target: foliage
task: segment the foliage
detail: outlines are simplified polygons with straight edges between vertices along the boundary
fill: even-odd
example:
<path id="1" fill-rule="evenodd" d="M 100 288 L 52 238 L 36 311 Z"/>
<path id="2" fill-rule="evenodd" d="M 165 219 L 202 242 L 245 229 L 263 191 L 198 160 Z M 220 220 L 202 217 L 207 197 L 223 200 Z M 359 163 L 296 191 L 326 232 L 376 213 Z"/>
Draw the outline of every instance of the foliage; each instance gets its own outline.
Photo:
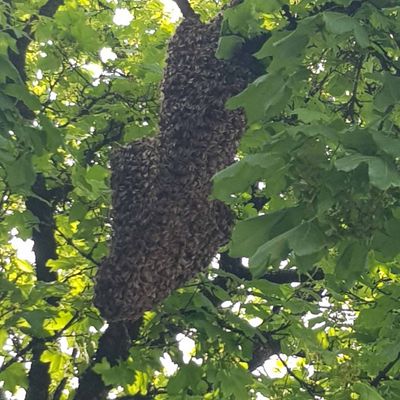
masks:
<path id="1" fill-rule="evenodd" d="M 247 0 L 226 11 L 217 57 L 229 60 L 255 37 L 260 43 L 254 55 L 261 76 L 226 104 L 230 109 L 244 108 L 249 126 L 242 140 L 237 162 L 214 177 L 214 196 L 230 204 L 238 219 L 229 247 L 221 250 L 211 269 L 171 295 L 158 309 L 147 313 L 137 325 L 125 327 L 130 337 L 126 354 L 103 339 L 116 332 L 102 320 L 92 304 L 94 270 L 107 251 L 110 195 L 107 169 L 110 149 L 133 140 L 156 134 L 159 93 L 167 41 L 174 29 L 159 1 L 39 0 L 24 2 L 0 0 L 0 221 L 0 297 L 0 344 L 1 352 L 0 380 L 7 397 L 25 389 L 28 399 L 79 399 L 79 392 L 94 375 L 105 397 L 108 392 L 121 398 L 190 399 L 400 399 L 399 297 L 400 175 L 400 124 L 399 3 L 394 0 Z M 24 259 L 16 249 L 18 242 L 33 239 L 36 262 Z M 205 20 L 216 13 L 221 2 L 192 2 Z M 134 19 L 126 26 L 112 23 L 118 9 L 129 9 Z M 32 373 L 45 366 L 39 382 Z"/>

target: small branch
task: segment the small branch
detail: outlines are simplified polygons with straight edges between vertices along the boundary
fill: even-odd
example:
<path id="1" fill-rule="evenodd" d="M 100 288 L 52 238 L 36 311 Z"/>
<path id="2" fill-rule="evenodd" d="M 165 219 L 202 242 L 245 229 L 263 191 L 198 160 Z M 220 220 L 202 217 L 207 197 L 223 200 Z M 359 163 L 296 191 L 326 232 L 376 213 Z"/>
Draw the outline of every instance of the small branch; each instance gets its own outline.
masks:
<path id="1" fill-rule="evenodd" d="M 125 125 L 126 124 L 111 120 L 106 129 L 107 133 L 113 133 L 110 135 L 106 134 L 102 140 L 96 143 L 94 143 L 92 147 L 84 151 L 85 159 L 85 165 L 91 165 L 94 160 L 95 154 L 104 147 L 113 143 L 113 142 L 117 142 L 123 138 Z"/>
<path id="2" fill-rule="evenodd" d="M 222 7 L 222 9 L 223 11 L 227 9 L 232 8 L 239 5 L 239 4 L 243 3 L 244 0 L 231 0 L 229 3 Z"/>
<path id="3" fill-rule="evenodd" d="M 360 106 L 359 102 L 357 98 L 357 94 L 360 76 L 363 64 L 364 58 L 360 57 L 356 64 L 355 69 L 355 73 L 353 86 L 352 93 L 351 97 L 347 104 L 347 116 L 351 121 L 353 124 L 355 121 L 355 107 L 356 105 Z"/>
<path id="4" fill-rule="evenodd" d="M 371 386 L 377 387 L 381 381 L 387 377 L 387 375 L 392 368 L 400 359 L 400 353 L 398 353 L 397 357 L 392 361 L 385 366 L 371 382 Z"/>
<path id="5" fill-rule="evenodd" d="M 198 19 L 199 18 L 198 14 L 195 13 L 190 4 L 188 0 L 174 0 L 176 4 L 177 4 L 181 11 L 183 16 L 186 18 L 194 18 Z"/>
<path id="6" fill-rule="evenodd" d="M 134 395 L 130 395 L 126 396 L 118 397 L 117 400 L 153 400 L 157 394 L 160 394 L 160 391 L 156 390 L 158 391 L 153 391 L 144 395 L 138 393 Z"/>
<path id="7" fill-rule="evenodd" d="M 16 362 L 18 362 L 21 357 L 31 350 L 34 344 L 33 340 L 30 342 L 13 357 L 9 360 L 6 362 L 4 362 L 0 368 L 0 373 L 4 371 L 9 367 Z"/>
<path id="8" fill-rule="evenodd" d="M 100 262 L 96 260 L 92 257 L 90 253 L 87 253 L 81 249 L 74 243 L 72 238 L 70 238 L 63 233 L 62 231 L 57 228 L 56 231 L 65 241 L 66 244 L 74 248 L 80 255 L 88 260 L 97 266 L 101 265 L 100 264 Z"/>
<path id="9" fill-rule="evenodd" d="M 317 388 L 311 385 L 300 378 L 293 372 L 286 362 L 281 356 L 282 355 L 278 354 L 278 357 L 281 362 L 286 369 L 288 374 L 296 381 L 297 381 L 302 388 L 307 391 L 311 398 L 315 398 L 316 395 L 321 394 L 322 394 L 320 390 L 316 390 Z"/>
<path id="10" fill-rule="evenodd" d="M 55 391 L 53 396 L 53 400 L 60 400 L 63 394 L 63 391 L 65 387 L 68 380 L 65 376 L 60 382 Z"/>
<path id="11" fill-rule="evenodd" d="M 288 24 L 286 28 L 289 31 L 295 30 L 297 26 L 297 20 L 295 16 L 291 13 L 290 8 L 288 5 L 283 5 L 282 8 L 282 14 L 285 18 L 287 20 Z"/>

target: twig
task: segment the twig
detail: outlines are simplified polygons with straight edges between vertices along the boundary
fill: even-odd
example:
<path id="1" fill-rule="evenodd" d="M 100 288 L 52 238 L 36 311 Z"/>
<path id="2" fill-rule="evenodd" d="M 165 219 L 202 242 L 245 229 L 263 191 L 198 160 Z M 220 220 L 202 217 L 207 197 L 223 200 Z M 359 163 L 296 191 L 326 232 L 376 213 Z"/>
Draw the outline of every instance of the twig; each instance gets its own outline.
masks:
<path id="1" fill-rule="evenodd" d="M 34 344 L 34 342 L 33 340 L 30 342 L 13 357 L 11 359 L 4 363 L 2 365 L 0 368 L 0 373 L 4 371 L 13 364 L 18 361 L 20 357 L 24 356 L 28 351 L 30 351 Z"/>
<path id="2" fill-rule="evenodd" d="M 72 238 L 70 238 L 63 233 L 62 231 L 57 228 L 56 230 L 59 235 L 65 240 L 66 244 L 70 245 L 72 247 L 83 257 L 90 261 L 97 266 L 101 265 L 100 264 L 100 262 L 94 259 L 90 254 L 91 253 L 87 253 L 81 249 L 74 243 Z"/>
<path id="3" fill-rule="evenodd" d="M 355 106 L 356 104 L 360 106 L 360 105 L 357 98 L 357 93 L 359 82 L 359 80 L 363 64 L 364 58 L 360 57 L 357 62 L 356 66 L 355 67 L 355 72 L 354 81 L 351 98 L 347 104 L 348 110 L 347 112 L 350 119 L 353 124 L 355 120 Z"/>
<path id="4" fill-rule="evenodd" d="M 282 358 L 280 354 L 277 354 L 279 359 L 280 360 L 290 376 L 296 380 L 302 388 L 306 390 L 312 398 L 315 398 L 315 395 L 318 394 L 315 389 L 314 387 L 298 377 L 289 367 L 285 360 Z"/>
<path id="5" fill-rule="evenodd" d="M 62 395 L 63 395 L 63 391 L 65 387 L 68 380 L 65 376 L 60 382 L 57 387 L 55 391 L 54 390 L 53 400 L 60 400 Z"/>
<path id="6" fill-rule="evenodd" d="M 377 387 L 379 385 L 380 381 L 386 378 L 388 373 L 391 369 L 400 359 L 400 353 L 398 353 L 397 357 L 392 361 L 385 366 L 371 382 L 371 386 Z"/>

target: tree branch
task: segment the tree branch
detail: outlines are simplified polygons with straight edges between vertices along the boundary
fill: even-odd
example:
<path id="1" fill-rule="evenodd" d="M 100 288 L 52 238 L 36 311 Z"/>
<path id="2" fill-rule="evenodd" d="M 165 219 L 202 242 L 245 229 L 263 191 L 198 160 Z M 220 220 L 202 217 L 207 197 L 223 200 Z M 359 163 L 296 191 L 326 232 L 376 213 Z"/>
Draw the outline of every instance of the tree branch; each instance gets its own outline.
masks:
<path id="1" fill-rule="evenodd" d="M 27 77 L 25 69 L 26 59 L 26 52 L 29 45 L 32 41 L 32 23 L 37 20 L 39 16 L 51 17 L 55 14 L 57 10 L 64 2 L 64 0 L 49 0 L 38 10 L 38 14 L 31 17 L 29 22 L 24 29 L 24 35 L 17 39 L 15 36 L 14 32 L 10 30 L 9 34 L 17 40 L 16 45 L 18 52 L 14 52 L 13 50 L 9 50 L 9 57 L 11 61 L 20 74 L 22 80 L 26 81 Z"/>
<path id="2" fill-rule="evenodd" d="M 51 17 L 55 14 L 59 7 L 64 4 L 64 0 L 48 0 L 39 10 L 39 14 L 40 16 Z"/>
<path id="3" fill-rule="evenodd" d="M 51 400 L 59 400 L 62 398 L 63 392 L 64 389 L 68 380 L 65 376 L 60 382 L 59 384 L 54 392 L 53 399 Z"/>
<path id="4" fill-rule="evenodd" d="M 134 322 L 117 322 L 111 323 L 100 339 L 97 350 L 92 363 L 89 367 L 83 374 L 80 379 L 78 388 L 75 395 L 74 400 L 101 400 L 106 399 L 110 388 L 106 386 L 101 377 L 93 369 L 94 365 L 99 362 L 104 358 L 113 366 L 117 364 L 119 360 L 123 360 L 127 358 L 132 340 L 137 339 L 139 335 L 139 330 L 142 322 L 142 318 Z"/>
<path id="5" fill-rule="evenodd" d="M 320 395 L 324 393 L 323 392 L 318 386 L 318 388 L 308 383 L 302 379 L 296 374 L 294 373 L 279 353 L 278 357 L 281 362 L 286 369 L 288 374 L 296 381 L 299 383 L 300 387 L 301 387 L 308 392 L 310 396 L 314 399 L 316 395 Z"/>
<path id="6" fill-rule="evenodd" d="M 53 209 L 46 201 L 42 201 L 35 197 L 29 197 L 26 202 L 27 207 L 39 220 L 39 224 L 37 228 L 33 230 L 32 238 L 34 243 L 34 249 L 36 260 L 36 273 L 38 281 L 50 282 L 57 278 L 55 273 L 49 271 L 46 264 L 49 259 L 56 257 L 56 243 L 54 238 Z M 26 400 L 47 400 L 49 395 L 50 377 L 48 364 L 40 362 L 41 356 L 46 347 L 45 342 L 39 338 L 33 338 L 29 345 L 26 347 L 26 351 L 31 350 L 32 352 L 31 366 L 28 377 L 29 384 L 26 396 Z M 8 53 L 10 60 L 17 70 L 23 82 L 27 81 L 26 64 L 26 54 L 28 47 L 33 40 L 32 31 L 33 22 L 37 20 L 40 16 L 51 17 L 55 14 L 59 6 L 63 4 L 64 0 L 48 0 L 38 11 L 38 15 L 33 15 L 30 19 L 24 30 L 24 34 L 19 39 L 11 29 L 8 33 L 16 39 L 17 53 L 9 49 Z M 48 193 L 44 179 L 41 175 L 37 175 L 37 179 L 32 190 L 41 198 L 45 199 Z M 23 102 L 19 101 L 16 106 L 22 117 L 31 120 L 34 118 L 34 114 Z M 48 302 L 51 304 L 56 304 L 57 300 L 49 297 Z"/>
<path id="7" fill-rule="evenodd" d="M 387 377 L 387 375 L 389 372 L 393 367 L 400 359 L 400 353 L 399 353 L 396 358 L 385 366 L 371 382 L 371 386 L 377 387 L 381 381 Z"/>
<path id="8" fill-rule="evenodd" d="M 188 0 L 174 0 L 176 4 L 177 4 L 181 11 L 183 16 L 186 18 L 199 18 L 198 14 L 195 13 L 190 4 Z"/>
<path id="9" fill-rule="evenodd" d="M 34 344 L 33 340 L 32 340 L 13 357 L 6 362 L 3 363 L 0 368 L 0 373 L 4 371 L 9 367 L 16 362 L 18 362 L 21 357 L 22 357 L 31 350 Z"/>
<path id="10" fill-rule="evenodd" d="M 316 280 L 320 280 L 324 279 L 324 274 L 322 270 L 314 267 L 309 274 L 301 274 L 296 270 L 281 270 L 274 272 L 265 273 L 260 279 L 264 279 L 277 284 L 285 284 L 295 282 L 305 282 L 311 279 Z M 252 280 L 253 278 L 250 270 L 242 265 L 241 259 L 231 257 L 226 253 L 222 253 L 219 263 L 221 269 L 235 275 L 239 278 L 245 280 Z M 218 284 L 220 282 L 216 279 L 214 283 Z"/>
<path id="11" fill-rule="evenodd" d="M 31 363 L 32 362 L 28 377 L 29 385 L 26 396 L 26 400 L 48 400 L 49 390 L 51 379 L 49 373 L 49 365 L 40 361 L 42 353 L 46 350 L 46 346 L 42 339 L 33 338 L 32 357 Z"/>

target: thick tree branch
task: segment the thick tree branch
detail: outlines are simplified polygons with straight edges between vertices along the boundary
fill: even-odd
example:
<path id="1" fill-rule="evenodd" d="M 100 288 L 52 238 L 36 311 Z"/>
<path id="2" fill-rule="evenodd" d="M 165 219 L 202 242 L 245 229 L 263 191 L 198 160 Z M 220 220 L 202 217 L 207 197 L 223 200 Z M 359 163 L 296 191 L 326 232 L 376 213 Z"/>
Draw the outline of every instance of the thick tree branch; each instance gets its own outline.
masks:
<path id="1" fill-rule="evenodd" d="M 49 369 L 48 364 L 40 362 L 41 354 L 47 349 L 42 339 L 33 338 L 32 343 L 33 341 L 32 353 L 31 366 L 28 378 L 29 383 L 29 387 L 26 396 L 26 400 L 47 400 L 49 393 L 49 388 L 51 381 L 48 369 Z"/>
<path id="2" fill-rule="evenodd" d="M 17 70 L 23 82 L 26 82 L 27 78 L 26 65 L 26 53 L 29 46 L 33 39 L 32 32 L 32 27 L 34 22 L 37 21 L 40 16 L 51 17 L 55 14 L 57 10 L 64 2 L 64 0 L 49 0 L 38 10 L 38 14 L 32 16 L 22 32 L 24 33 L 21 37 L 17 38 L 12 28 L 7 31 L 10 36 L 16 39 L 16 44 L 17 52 L 14 52 L 10 47 L 8 50 L 8 55 L 10 60 Z M 30 120 L 34 118 L 34 114 L 22 101 L 18 101 L 17 108 L 23 117 Z M 11 1 L 7 2 L 11 5 Z"/>
<path id="3" fill-rule="evenodd" d="M 54 16 L 54 15 L 60 6 L 64 4 L 64 0 L 48 0 L 39 10 L 39 15 L 41 16 L 50 17 Z"/>
<path id="4" fill-rule="evenodd" d="M 280 341 L 273 339 L 271 334 L 267 333 L 264 335 L 268 342 L 261 342 L 261 341 L 254 346 L 251 360 L 248 361 L 249 370 L 252 371 L 260 366 L 270 357 L 275 354 L 279 354 L 281 351 Z"/>
<path id="5" fill-rule="evenodd" d="M 48 203 L 53 199 L 49 198 L 49 194 L 46 188 L 44 177 L 39 174 L 31 190 L 37 195 L 34 197 L 28 197 L 26 204 L 27 208 L 39 221 L 38 225 L 33 229 L 32 238 L 34 243 L 33 248 L 36 259 L 36 274 L 39 281 L 48 282 L 54 281 L 57 277 L 56 273 L 50 271 L 46 264 L 48 260 L 57 258 L 56 247 L 57 247 L 54 235 L 54 228 L 55 224 L 53 218 L 53 207 Z"/>
<path id="6" fill-rule="evenodd" d="M 316 268 L 311 270 L 309 274 L 301 274 L 296 270 L 281 270 L 274 272 L 265 273 L 260 279 L 264 279 L 277 284 L 285 284 L 295 282 L 305 282 L 311 280 L 320 280 L 324 279 L 324 274 L 322 270 Z M 239 278 L 245 280 L 252 280 L 253 278 L 249 269 L 244 267 L 240 259 L 231 257 L 226 253 L 222 253 L 219 263 L 221 269 L 235 275 Z M 218 277 L 213 283 L 219 284 Z"/>
<path id="7" fill-rule="evenodd" d="M 196 18 L 200 17 L 195 13 L 190 4 L 188 0 L 174 0 L 176 4 L 177 4 L 181 11 L 183 16 L 186 18 Z"/>
<path id="8" fill-rule="evenodd" d="M 9 56 L 11 61 L 18 71 L 23 81 L 26 81 L 27 77 L 25 68 L 26 62 L 26 52 L 29 45 L 32 41 L 32 24 L 41 16 L 47 17 L 51 17 L 55 14 L 57 10 L 64 2 L 64 0 L 48 0 L 39 10 L 37 15 L 33 15 L 30 19 L 24 30 L 24 35 L 16 41 L 17 53 L 9 49 Z M 11 36 L 15 37 L 14 31 L 9 31 Z"/>
<path id="9" fill-rule="evenodd" d="M 75 395 L 74 400 L 102 400 L 107 398 L 110 387 L 106 386 L 101 377 L 93 369 L 94 365 L 99 362 L 104 358 L 113 366 L 117 364 L 119 360 L 123 360 L 127 358 L 132 340 L 137 339 L 139 335 L 139 330 L 142 322 L 142 318 L 135 322 L 119 322 L 111 323 L 100 339 L 97 350 L 92 363 L 86 371 L 82 375 L 79 382 L 79 386 Z"/>
<path id="10" fill-rule="evenodd" d="M 37 175 L 37 179 L 32 190 L 40 198 L 34 197 L 28 198 L 26 202 L 27 208 L 30 211 L 38 218 L 39 222 L 38 227 L 34 229 L 32 237 L 34 244 L 34 249 L 36 260 L 36 274 L 39 281 L 49 282 L 56 279 L 56 274 L 49 271 L 46 265 L 48 260 L 56 257 L 56 242 L 54 236 L 53 208 L 48 203 L 48 193 L 44 179 L 41 175 Z M 49 368 L 48 364 L 42 363 L 40 359 L 43 352 L 46 348 L 45 342 L 41 339 L 37 338 L 33 338 L 28 349 L 32 351 L 31 367 L 29 372 L 28 379 L 29 384 L 26 396 L 26 400 L 48 400 L 50 381 Z M 29 44 L 33 41 L 32 30 L 33 23 L 41 16 L 52 17 L 64 0 L 48 0 L 38 11 L 38 15 L 33 15 L 24 30 L 24 35 L 17 39 L 14 32 L 10 29 L 9 34 L 16 39 L 17 53 L 9 49 L 9 56 L 10 60 L 18 71 L 22 80 L 26 82 L 27 78 L 26 67 L 26 54 Z M 34 118 L 34 114 L 23 102 L 19 101 L 17 107 L 21 115 L 25 118 L 30 120 Z M 52 304 L 56 304 L 57 300 L 53 298 L 47 300 Z M 45 201 L 40 201 L 41 197 Z"/>

